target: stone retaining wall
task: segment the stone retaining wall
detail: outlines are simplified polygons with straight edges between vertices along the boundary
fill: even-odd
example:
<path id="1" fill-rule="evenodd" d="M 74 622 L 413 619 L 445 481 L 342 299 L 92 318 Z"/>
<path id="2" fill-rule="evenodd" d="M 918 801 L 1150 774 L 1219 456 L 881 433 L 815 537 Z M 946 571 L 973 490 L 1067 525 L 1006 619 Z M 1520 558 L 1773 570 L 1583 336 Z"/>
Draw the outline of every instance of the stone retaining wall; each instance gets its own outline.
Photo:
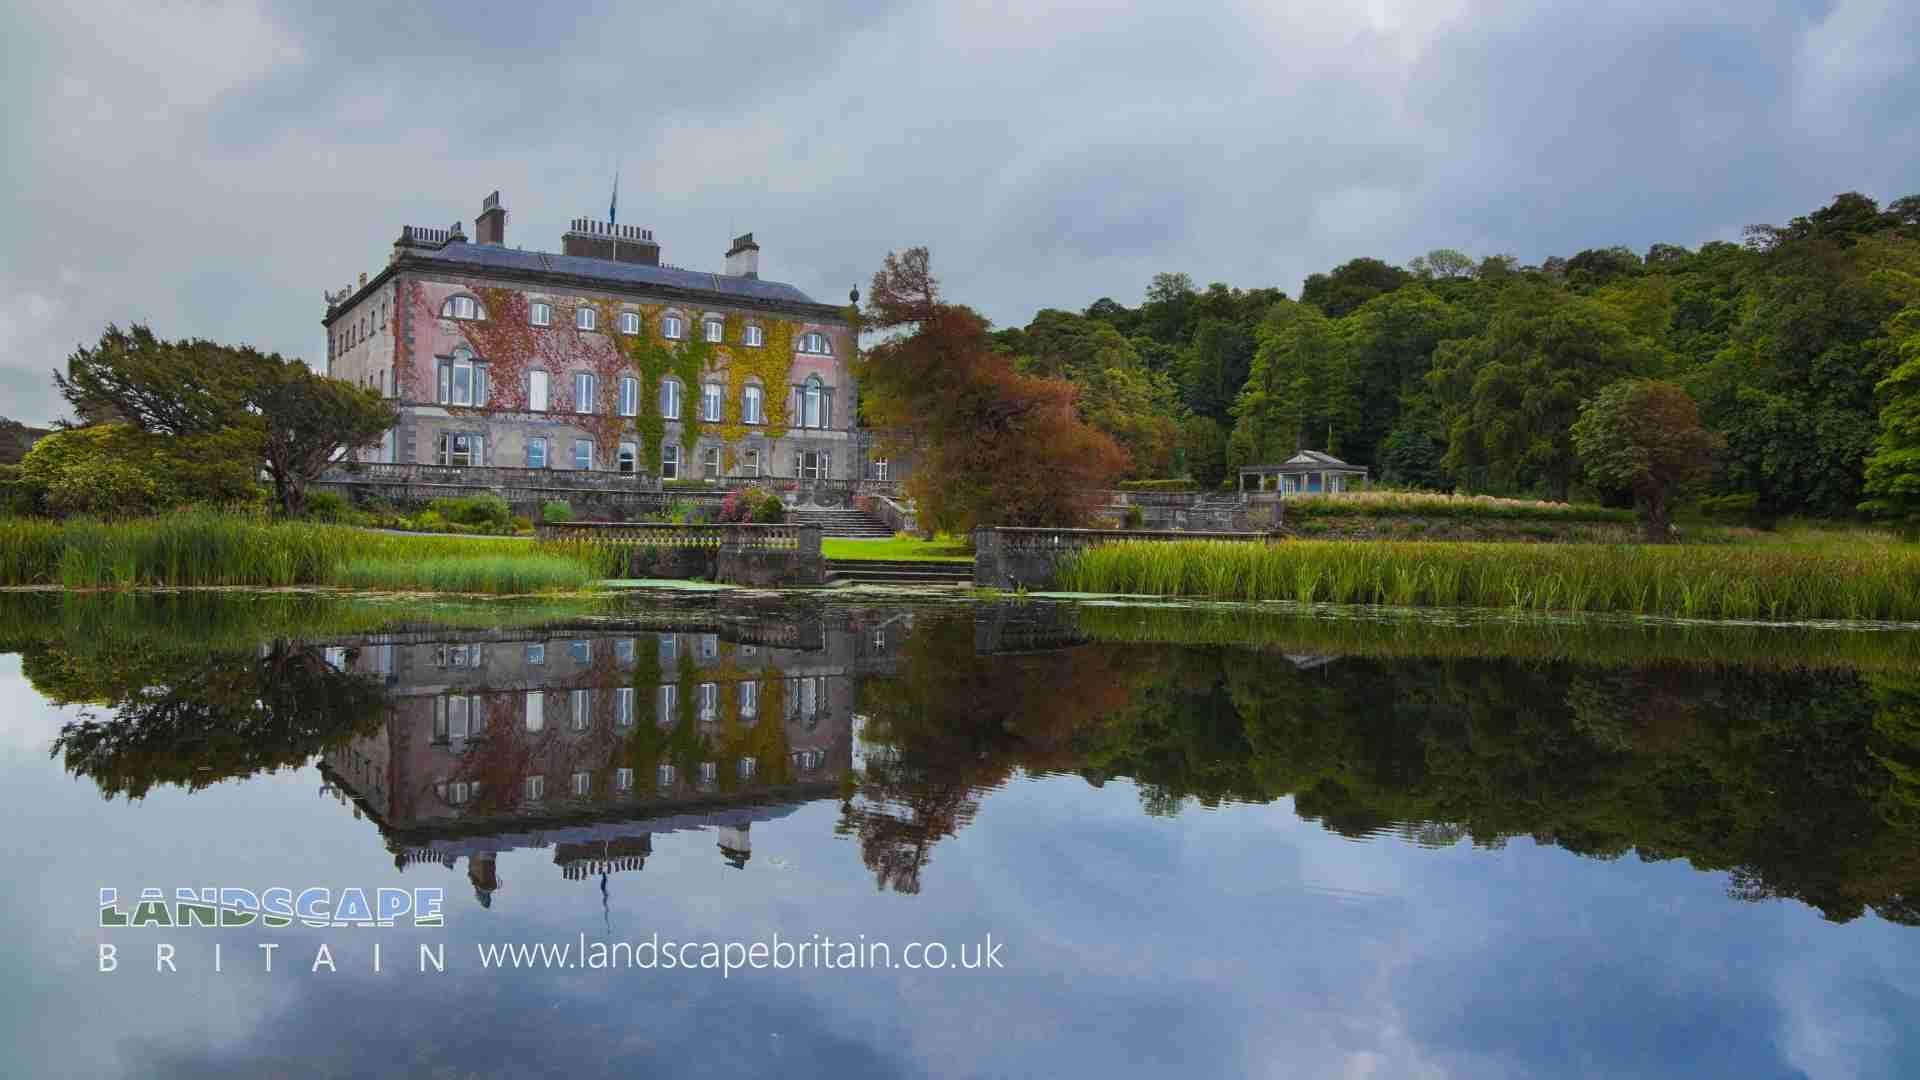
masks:
<path id="1" fill-rule="evenodd" d="M 1172 541 L 1271 542 L 1279 537 L 1272 533 L 1240 532 L 1090 529 L 984 528 L 975 529 L 974 585 L 981 588 L 1047 590 L 1058 588 L 1058 567 L 1063 558 L 1088 547 L 1119 541 L 1167 542 Z"/>

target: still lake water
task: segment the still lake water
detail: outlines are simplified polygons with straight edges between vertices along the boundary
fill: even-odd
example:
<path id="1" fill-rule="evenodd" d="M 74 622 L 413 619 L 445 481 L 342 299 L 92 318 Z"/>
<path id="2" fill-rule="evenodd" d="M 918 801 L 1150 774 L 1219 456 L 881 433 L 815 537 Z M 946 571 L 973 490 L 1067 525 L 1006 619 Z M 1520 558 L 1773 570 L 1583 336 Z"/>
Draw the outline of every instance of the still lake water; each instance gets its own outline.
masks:
<path id="1" fill-rule="evenodd" d="M 453 626 L 307 598 L 8 599 L 0 608 L 0 776 L 4 781 L 8 1075 L 37 1076 L 835 1076 L 1920 1076 L 1920 683 L 1912 640 L 1893 633 L 1402 623 L 1021 606 L 710 608 L 446 616 Z M 443 927 L 102 927 L 100 890 L 131 914 L 141 888 L 442 889 Z M 498 970 L 479 955 L 492 945 L 647 943 L 841 942 L 946 945 L 949 969 Z M 1000 967 L 958 966 L 990 934 Z M 445 972 L 419 969 L 420 945 L 444 955 Z M 173 945 L 173 972 L 155 972 L 158 943 Z M 100 945 L 116 946 L 117 970 L 100 972 Z"/>

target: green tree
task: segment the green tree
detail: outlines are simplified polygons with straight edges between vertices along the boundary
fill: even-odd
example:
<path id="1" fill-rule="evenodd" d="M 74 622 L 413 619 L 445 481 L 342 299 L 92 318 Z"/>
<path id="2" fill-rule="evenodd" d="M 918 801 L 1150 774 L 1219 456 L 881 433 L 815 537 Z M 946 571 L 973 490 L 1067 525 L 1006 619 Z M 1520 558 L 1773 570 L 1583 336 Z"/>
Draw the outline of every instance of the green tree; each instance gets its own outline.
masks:
<path id="1" fill-rule="evenodd" d="M 1910 520 L 1920 517 L 1920 306 L 1904 310 L 1889 323 L 1889 339 L 1900 364 L 1877 386 L 1883 403 L 1879 413 L 1880 431 L 1872 454 L 1867 463 L 1864 490 L 1869 497 L 1859 505 L 1863 511 Z"/>
<path id="2" fill-rule="evenodd" d="M 1712 473 L 1717 455 L 1725 449 L 1724 438 L 1701 427 L 1697 404 L 1680 385 L 1657 380 L 1636 379 L 1619 381 L 1601 390 L 1583 406 L 1572 430 L 1573 443 L 1589 480 L 1599 487 L 1631 490 L 1644 541 L 1665 542 L 1672 538 L 1671 509 L 1676 497 L 1705 481 Z"/>
<path id="3" fill-rule="evenodd" d="M 1358 308 L 1373 298 L 1393 291 L 1416 279 L 1413 274 L 1375 258 L 1361 257 L 1342 264 L 1329 273 L 1310 275 L 1304 283 L 1300 298 L 1303 303 L 1313 304 L 1332 317 L 1340 317 Z"/>
<path id="4" fill-rule="evenodd" d="M 82 417 L 116 417 L 156 440 L 157 452 L 184 458 L 196 457 L 196 443 L 210 441 L 232 453 L 251 445 L 251 453 L 227 459 L 262 467 L 274 481 L 279 506 L 290 516 L 303 511 L 306 486 L 335 461 L 353 451 L 373 446 L 398 419 L 395 407 L 375 391 L 316 374 L 303 363 L 247 347 L 225 346 L 199 339 L 168 342 L 141 325 L 124 332 L 110 325 L 95 348 L 80 348 L 69 358 L 67 374 L 54 376 L 62 393 Z"/>
<path id="5" fill-rule="evenodd" d="M 1217 487 L 1226 477 L 1226 438 L 1219 423 L 1209 416 L 1191 416 L 1180 427 L 1181 444 L 1189 473 L 1196 482 L 1207 488 Z"/>
<path id="6" fill-rule="evenodd" d="M 34 510 L 59 515 L 86 513 L 114 517 L 150 514 L 191 502 L 222 505 L 250 502 L 255 492 L 253 461 L 258 457 L 257 437 L 251 429 L 224 429 L 190 436 L 162 436 L 145 433 L 122 420 L 53 432 L 39 439 L 20 466 L 19 486 Z"/>
<path id="7" fill-rule="evenodd" d="M 1601 387 L 1624 377 L 1655 374 L 1662 366 L 1659 349 L 1633 334 L 1613 312 L 1598 303 L 1543 285 L 1518 284 L 1504 290 L 1487 330 L 1471 338 L 1447 341 L 1437 348 L 1430 380 L 1443 405 L 1448 434 L 1447 468 L 1457 475 L 1468 469 L 1484 469 L 1495 484 L 1510 491 L 1538 482 L 1555 499 L 1565 499 L 1580 469 L 1569 432 L 1583 402 Z"/>

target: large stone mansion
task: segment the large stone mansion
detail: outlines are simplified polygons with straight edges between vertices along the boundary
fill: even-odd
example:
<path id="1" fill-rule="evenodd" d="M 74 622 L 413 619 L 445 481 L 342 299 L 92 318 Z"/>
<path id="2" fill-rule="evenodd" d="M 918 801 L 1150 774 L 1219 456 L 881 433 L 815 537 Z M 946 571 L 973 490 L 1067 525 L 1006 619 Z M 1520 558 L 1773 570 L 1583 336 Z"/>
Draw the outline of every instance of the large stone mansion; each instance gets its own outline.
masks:
<path id="1" fill-rule="evenodd" d="M 792 285 L 760 279 L 752 233 L 735 238 L 719 274 L 664 265 L 651 229 L 575 219 L 557 254 L 506 246 L 507 213 L 496 192 L 485 200 L 470 241 L 462 228 L 403 228 L 383 269 L 326 299 L 327 372 L 397 399 L 402 419 L 378 449 L 361 454 L 367 463 L 513 470 L 536 470 L 567 487 L 567 473 L 600 483 L 707 480 L 721 484 L 768 477 L 817 482 L 889 479 L 886 462 L 870 460 L 855 424 L 856 389 L 848 367 L 855 343 L 849 308 L 816 301 Z"/>

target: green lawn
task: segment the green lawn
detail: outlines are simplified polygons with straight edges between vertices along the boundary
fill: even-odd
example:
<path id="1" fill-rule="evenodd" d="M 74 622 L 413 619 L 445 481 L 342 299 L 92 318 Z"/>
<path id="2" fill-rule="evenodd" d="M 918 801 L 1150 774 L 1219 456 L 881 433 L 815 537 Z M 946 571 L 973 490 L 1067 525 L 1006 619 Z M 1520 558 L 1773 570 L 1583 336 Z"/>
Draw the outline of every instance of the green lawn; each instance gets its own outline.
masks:
<path id="1" fill-rule="evenodd" d="M 927 560 L 972 562 L 973 550 L 958 538 L 943 534 L 930 541 L 907 537 L 896 537 L 884 540 L 874 539 L 824 538 L 822 544 L 824 556 L 829 559 L 867 559 L 897 561 Z"/>

